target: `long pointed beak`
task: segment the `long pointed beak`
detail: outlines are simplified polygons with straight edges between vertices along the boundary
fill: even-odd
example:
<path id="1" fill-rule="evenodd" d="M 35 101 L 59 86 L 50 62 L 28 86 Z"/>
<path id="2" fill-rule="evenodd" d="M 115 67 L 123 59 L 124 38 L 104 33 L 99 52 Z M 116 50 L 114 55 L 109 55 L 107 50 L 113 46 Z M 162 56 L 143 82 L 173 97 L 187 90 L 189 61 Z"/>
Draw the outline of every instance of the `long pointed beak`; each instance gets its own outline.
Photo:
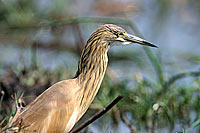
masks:
<path id="1" fill-rule="evenodd" d="M 136 43 L 147 46 L 159 48 L 157 46 L 141 38 L 128 34 L 127 34 L 123 37 L 124 39 L 125 40 L 129 42 Z"/>

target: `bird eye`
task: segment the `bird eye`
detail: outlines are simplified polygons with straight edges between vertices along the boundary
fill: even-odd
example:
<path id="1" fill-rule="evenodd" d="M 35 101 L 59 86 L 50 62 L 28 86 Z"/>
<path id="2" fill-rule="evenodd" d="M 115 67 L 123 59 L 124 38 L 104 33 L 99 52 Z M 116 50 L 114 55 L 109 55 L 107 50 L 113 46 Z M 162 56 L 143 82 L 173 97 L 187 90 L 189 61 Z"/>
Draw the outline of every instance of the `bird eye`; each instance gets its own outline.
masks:
<path id="1" fill-rule="evenodd" d="M 119 34 L 118 32 L 118 37 L 120 37 L 124 35 L 121 31 Z"/>

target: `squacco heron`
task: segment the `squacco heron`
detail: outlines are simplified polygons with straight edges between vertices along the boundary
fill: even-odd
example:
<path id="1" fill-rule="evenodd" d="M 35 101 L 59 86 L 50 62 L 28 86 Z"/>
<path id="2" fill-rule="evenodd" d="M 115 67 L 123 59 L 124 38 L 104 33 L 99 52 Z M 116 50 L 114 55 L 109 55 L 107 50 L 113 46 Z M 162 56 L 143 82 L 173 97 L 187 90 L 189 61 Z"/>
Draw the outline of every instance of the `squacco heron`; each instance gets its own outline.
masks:
<path id="1" fill-rule="evenodd" d="M 84 48 L 78 66 L 78 71 L 73 79 L 65 80 L 59 82 L 53 85 L 40 95 L 29 105 L 21 112 L 14 116 L 11 125 L 18 127 L 21 126 L 20 132 L 30 131 L 34 131 L 42 133 L 61 132 L 69 132 L 87 110 L 90 105 L 95 97 L 99 89 L 105 73 L 107 66 L 108 60 L 107 53 L 110 47 L 119 44 L 126 45 L 132 43 L 136 43 L 147 46 L 158 47 L 140 38 L 129 34 L 122 28 L 113 24 L 106 24 L 101 26 L 91 35 Z"/>

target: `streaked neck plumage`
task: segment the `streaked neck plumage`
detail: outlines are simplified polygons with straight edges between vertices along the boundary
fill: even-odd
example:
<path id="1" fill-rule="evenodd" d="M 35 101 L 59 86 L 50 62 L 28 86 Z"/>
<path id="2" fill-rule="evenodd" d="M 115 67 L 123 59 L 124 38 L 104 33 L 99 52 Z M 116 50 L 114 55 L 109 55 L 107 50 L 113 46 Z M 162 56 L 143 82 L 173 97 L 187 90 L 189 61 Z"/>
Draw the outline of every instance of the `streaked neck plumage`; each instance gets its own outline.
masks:
<path id="1" fill-rule="evenodd" d="M 82 53 L 78 68 L 77 75 L 76 75 L 78 83 L 80 86 L 80 90 L 82 95 L 80 98 L 80 107 L 83 114 L 86 111 L 96 95 L 99 89 L 105 73 L 107 66 L 108 59 L 107 54 L 108 51 L 110 46 L 108 41 L 105 41 L 101 39 L 101 35 L 100 37 L 99 35 L 94 33 L 87 42 L 87 43 Z"/>

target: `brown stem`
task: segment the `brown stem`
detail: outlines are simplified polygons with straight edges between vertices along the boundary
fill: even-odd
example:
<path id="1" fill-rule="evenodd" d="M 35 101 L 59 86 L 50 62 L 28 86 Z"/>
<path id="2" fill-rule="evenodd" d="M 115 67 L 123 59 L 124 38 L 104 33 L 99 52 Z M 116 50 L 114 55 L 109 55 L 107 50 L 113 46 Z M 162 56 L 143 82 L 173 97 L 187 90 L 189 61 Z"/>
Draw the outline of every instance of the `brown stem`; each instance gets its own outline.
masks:
<path id="1" fill-rule="evenodd" d="M 77 46 L 78 55 L 79 53 L 80 55 L 83 49 L 84 44 L 84 40 L 82 36 L 80 28 L 78 23 L 76 24 L 71 25 L 73 26 L 75 35 L 78 39 L 75 39 L 75 40 L 77 44 L 76 46 Z"/>
<path id="2" fill-rule="evenodd" d="M 127 125 L 127 128 L 128 126 L 131 131 L 131 133 L 136 133 L 136 131 L 132 126 L 132 125 L 128 119 L 127 120 L 124 114 L 125 113 L 121 113 L 120 115 L 121 119 L 124 123 L 125 124 Z"/>

